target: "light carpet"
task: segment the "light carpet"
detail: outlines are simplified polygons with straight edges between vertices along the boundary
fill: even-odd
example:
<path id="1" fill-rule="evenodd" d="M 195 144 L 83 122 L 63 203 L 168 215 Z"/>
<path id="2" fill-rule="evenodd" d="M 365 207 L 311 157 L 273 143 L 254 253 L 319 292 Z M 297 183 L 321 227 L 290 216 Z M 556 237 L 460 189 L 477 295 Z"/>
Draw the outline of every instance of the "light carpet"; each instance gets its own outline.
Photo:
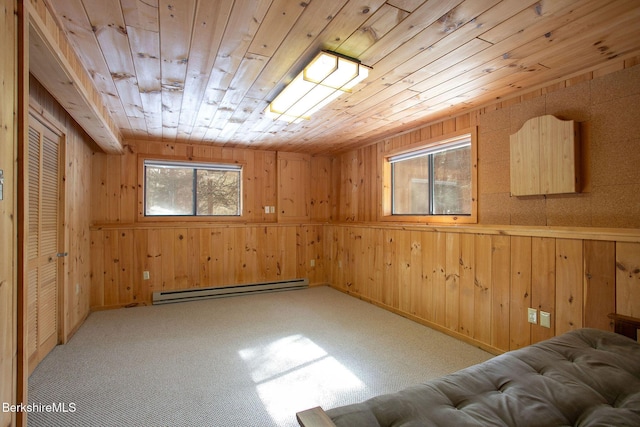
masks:
<path id="1" fill-rule="evenodd" d="M 33 412 L 28 415 L 29 426 L 260 426 L 295 427 L 295 412 L 317 406 L 327 409 L 364 400 L 376 395 L 395 391 L 489 359 L 492 354 L 328 287 L 306 289 L 156 306 L 130 308 L 92 313 L 67 345 L 58 346 L 42 361 L 29 379 L 29 403 L 65 405 L 67 412 Z"/>

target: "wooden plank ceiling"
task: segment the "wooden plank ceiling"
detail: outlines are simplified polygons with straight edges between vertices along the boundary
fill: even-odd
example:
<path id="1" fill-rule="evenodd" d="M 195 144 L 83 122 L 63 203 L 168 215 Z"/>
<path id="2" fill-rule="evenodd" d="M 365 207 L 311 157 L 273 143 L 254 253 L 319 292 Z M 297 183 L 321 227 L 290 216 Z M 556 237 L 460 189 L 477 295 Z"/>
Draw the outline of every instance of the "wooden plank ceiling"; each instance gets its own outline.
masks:
<path id="1" fill-rule="evenodd" d="M 178 0 L 47 0 L 89 73 L 125 138 L 164 139 L 250 148 L 332 154 L 362 146 L 388 136 L 513 94 L 611 61 L 640 54 L 640 1 L 634 0 Z M 372 68 L 368 79 L 302 123 L 290 124 L 265 117 L 263 112 L 269 101 L 323 48 L 354 57 Z"/>

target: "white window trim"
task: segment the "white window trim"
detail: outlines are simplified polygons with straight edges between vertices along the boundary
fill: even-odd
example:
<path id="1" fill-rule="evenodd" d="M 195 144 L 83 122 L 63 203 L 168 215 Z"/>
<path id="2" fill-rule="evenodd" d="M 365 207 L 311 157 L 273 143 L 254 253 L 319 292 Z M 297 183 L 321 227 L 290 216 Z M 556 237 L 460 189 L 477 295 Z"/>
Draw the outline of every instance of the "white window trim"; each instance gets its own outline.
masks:
<path id="1" fill-rule="evenodd" d="M 472 127 L 452 133 L 413 144 L 384 154 L 382 164 L 382 195 L 380 221 L 438 224 L 472 224 L 477 223 L 477 127 Z M 421 155 L 435 153 L 456 145 L 457 140 L 461 146 L 471 142 L 471 179 L 472 183 L 471 206 L 471 213 L 467 215 L 414 215 L 392 214 L 391 166 L 393 162 L 405 160 Z"/>

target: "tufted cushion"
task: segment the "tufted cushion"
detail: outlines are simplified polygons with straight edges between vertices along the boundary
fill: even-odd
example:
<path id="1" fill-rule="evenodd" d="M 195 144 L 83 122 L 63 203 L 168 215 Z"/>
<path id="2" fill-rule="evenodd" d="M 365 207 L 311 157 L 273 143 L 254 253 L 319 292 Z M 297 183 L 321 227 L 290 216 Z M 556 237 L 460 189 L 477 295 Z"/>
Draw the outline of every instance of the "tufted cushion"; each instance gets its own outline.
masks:
<path id="1" fill-rule="evenodd" d="M 358 404 L 332 409 L 326 412 L 337 426 L 351 427 L 368 426 L 519 426 L 640 426 L 640 344 L 614 333 L 592 329 L 580 329 L 525 348 L 509 352 L 482 363 L 457 372 L 393 394 L 379 396 Z"/>

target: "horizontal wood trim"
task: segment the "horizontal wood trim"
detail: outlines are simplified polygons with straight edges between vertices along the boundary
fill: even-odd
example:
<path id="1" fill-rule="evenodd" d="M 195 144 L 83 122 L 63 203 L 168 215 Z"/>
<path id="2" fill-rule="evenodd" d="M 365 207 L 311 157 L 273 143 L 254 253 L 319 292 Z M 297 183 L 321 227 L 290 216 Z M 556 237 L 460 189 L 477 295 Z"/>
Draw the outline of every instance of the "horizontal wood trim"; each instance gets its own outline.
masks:
<path id="1" fill-rule="evenodd" d="M 221 223 L 212 221 L 204 222 L 174 221 L 168 222 L 155 222 L 133 223 L 128 224 L 120 223 L 99 223 L 91 225 L 91 230 L 116 229 L 126 229 L 131 230 L 136 229 L 167 228 L 171 229 L 180 228 L 201 228 L 214 227 L 218 228 L 237 227 L 283 227 L 313 225 L 326 225 L 342 227 L 366 227 L 374 229 L 408 230 L 423 231 L 434 231 L 458 233 L 539 237 L 612 241 L 636 243 L 640 242 L 640 230 L 634 229 L 575 227 L 553 227 L 490 225 L 473 225 L 469 226 L 451 225 L 430 225 L 405 223 L 401 224 L 395 223 L 391 224 L 376 222 L 352 222 L 332 223 L 321 221 L 313 222 L 281 223 L 269 223 L 247 222 Z"/>
<path id="2" fill-rule="evenodd" d="M 480 234 L 514 236 L 545 237 L 569 239 L 601 240 L 625 242 L 640 242 L 640 229 L 601 228 L 581 227 L 556 227 L 489 225 L 472 225 L 468 226 L 456 225 L 429 225 L 405 223 L 401 224 L 390 224 L 375 222 L 344 222 L 340 223 L 331 223 L 330 226 L 347 227 L 365 227 L 376 229 L 408 230 L 423 231 L 436 231 L 454 233 Z"/>
<path id="3" fill-rule="evenodd" d="M 125 223 L 121 224 L 117 223 L 99 223 L 91 226 L 91 230 L 101 230 L 120 229 L 124 230 L 147 229 L 156 229 L 160 228 L 164 229 L 199 228 L 235 228 L 258 227 L 278 227 L 315 226 L 329 224 L 325 222 L 274 223 L 268 222 L 263 223 L 253 222 L 235 222 L 223 223 L 212 221 L 201 222 L 187 221 L 174 221 L 168 222 L 163 222 Z"/>

